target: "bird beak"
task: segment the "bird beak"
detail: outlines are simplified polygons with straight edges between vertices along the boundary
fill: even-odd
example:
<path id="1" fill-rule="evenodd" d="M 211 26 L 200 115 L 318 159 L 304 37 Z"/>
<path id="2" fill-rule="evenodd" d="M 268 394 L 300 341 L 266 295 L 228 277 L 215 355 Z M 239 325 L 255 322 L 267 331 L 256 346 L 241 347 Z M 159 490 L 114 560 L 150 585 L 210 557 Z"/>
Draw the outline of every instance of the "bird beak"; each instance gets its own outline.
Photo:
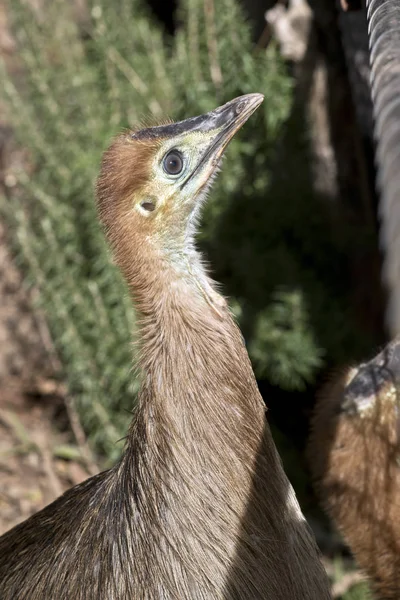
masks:
<path id="1" fill-rule="evenodd" d="M 264 100 L 264 95 L 257 93 L 253 93 L 238 97 L 222 106 L 210 112 L 198 117 L 191 118 L 176 124 L 179 128 L 180 132 L 199 131 L 210 135 L 210 144 L 189 177 L 182 185 L 182 187 L 200 171 L 208 163 L 210 163 L 211 168 L 215 168 L 218 164 L 221 157 L 225 149 L 235 134 L 255 111 Z"/>

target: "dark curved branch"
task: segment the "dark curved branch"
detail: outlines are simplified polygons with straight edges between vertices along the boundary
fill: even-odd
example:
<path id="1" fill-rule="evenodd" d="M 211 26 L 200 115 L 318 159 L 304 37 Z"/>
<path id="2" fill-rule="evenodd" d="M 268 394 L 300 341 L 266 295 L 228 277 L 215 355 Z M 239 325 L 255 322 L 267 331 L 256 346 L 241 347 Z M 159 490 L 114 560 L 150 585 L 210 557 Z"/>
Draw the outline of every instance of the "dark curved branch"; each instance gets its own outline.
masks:
<path id="1" fill-rule="evenodd" d="M 375 135 L 377 142 L 377 150 L 376 157 L 378 169 L 378 184 L 380 191 L 381 244 L 384 251 L 384 281 L 388 289 L 389 297 L 389 304 L 387 312 L 387 324 L 391 337 L 400 333 L 400 5 L 398 0 L 367 0 L 371 72 L 371 83 L 375 122 Z"/>

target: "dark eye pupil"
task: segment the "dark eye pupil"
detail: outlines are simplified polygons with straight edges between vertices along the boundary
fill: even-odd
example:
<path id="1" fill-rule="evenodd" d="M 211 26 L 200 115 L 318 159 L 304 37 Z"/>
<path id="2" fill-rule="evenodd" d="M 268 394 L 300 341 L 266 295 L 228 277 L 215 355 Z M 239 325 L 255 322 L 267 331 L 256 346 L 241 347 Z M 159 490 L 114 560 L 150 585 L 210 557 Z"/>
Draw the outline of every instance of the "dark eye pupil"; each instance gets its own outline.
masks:
<path id="1" fill-rule="evenodd" d="M 183 162 L 182 157 L 179 152 L 173 151 L 169 152 L 164 159 L 164 170 L 169 174 L 175 175 L 181 173 L 183 166 Z"/>

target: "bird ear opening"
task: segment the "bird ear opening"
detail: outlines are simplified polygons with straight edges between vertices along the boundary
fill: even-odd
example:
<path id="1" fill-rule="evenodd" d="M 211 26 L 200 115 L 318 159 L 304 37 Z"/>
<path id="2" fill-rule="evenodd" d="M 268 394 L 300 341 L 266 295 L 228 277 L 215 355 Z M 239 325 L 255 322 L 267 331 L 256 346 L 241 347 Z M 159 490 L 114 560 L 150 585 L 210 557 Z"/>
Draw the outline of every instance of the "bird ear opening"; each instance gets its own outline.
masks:
<path id="1" fill-rule="evenodd" d="M 139 205 L 142 213 L 149 213 L 153 212 L 156 208 L 156 203 L 154 199 L 150 199 L 148 198 L 139 203 Z"/>

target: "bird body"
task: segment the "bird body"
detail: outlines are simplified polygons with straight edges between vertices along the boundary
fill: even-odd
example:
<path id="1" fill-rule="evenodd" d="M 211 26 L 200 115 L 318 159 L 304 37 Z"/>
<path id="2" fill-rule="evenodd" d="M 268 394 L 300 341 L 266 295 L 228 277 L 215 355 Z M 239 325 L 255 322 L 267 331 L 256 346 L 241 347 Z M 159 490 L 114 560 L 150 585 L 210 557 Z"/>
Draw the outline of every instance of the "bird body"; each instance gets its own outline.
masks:
<path id="1" fill-rule="evenodd" d="M 236 99 L 208 114 L 179 123 L 147 129 L 118 137 L 104 156 L 97 189 L 99 213 L 116 260 L 128 283 L 139 317 L 140 341 L 139 375 L 141 386 L 123 457 L 116 466 L 67 491 L 59 499 L 0 538 L 0 600 L 209 600 L 306 600 L 330 599 L 329 586 L 314 540 L 281 465 L 265 417 L 265 409 L 240 332 L 225 301 L 209 277 L 193 242 L 199 208 L 227 142 L 261 102 L 262 96 L 253 94 Z"/>
<path id="2" fill-rule="evenodd" d="M 349 368 L 322 391 L 316 406 L 309 446 L 310 466 L 323 504 L 345 539 L 360 566 L 369 577 L 377 598 L 388 600 L 394 600 L 400 598 L 400 472 L 399 468 L 400 442 L 398 391 L 400 384 L 400 341 L 391 343 L 373 359 L 356 367 Z"/>

